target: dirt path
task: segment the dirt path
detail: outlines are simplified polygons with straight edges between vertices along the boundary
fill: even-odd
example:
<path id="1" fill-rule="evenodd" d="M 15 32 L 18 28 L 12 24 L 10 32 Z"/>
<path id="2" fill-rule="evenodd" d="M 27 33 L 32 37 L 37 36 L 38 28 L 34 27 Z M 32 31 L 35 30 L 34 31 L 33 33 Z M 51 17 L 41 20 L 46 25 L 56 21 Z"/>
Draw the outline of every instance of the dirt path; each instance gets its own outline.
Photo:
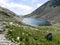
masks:
<path id="1" fill-rule="evenodd" d="M 0 45 L 17 45 L 10 41 L 10 40 L 6 39 L 5 34 L 6 32 L 2 31 L 2 29 L 1 28 L 3 28 L 3 26 L 0 26 Z M 1 31 L 2 31 L 2 32 Z"/>
<path id="2" fill-rule="evenodd" d="M 0 34 L 0 45 L 16 45 L 14 44 L 10 41 L 5 38 L 5 34 Z"/>

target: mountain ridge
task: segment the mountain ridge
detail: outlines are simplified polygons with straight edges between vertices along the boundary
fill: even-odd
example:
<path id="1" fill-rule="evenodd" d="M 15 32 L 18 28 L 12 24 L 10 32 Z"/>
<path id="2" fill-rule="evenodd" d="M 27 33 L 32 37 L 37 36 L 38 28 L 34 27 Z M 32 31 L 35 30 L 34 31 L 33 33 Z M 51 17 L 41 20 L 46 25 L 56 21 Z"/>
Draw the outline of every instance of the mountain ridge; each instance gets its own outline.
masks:
<path id="1" fill-rule="evenodd" d="M 57 4 L 56 6 L 51 3 L 51 1 L 49 1 L 47 2 L 40 7 L 36 9 L 36 10 L 29 14 L 24 16 L 24 18 L 28 17 L 33 18 L 37 18 L 49 21 L 53 23 L 55 23 L 60 22 L 59 18 L 60 20 L 60 15 L 59 17 L 60 13 L 60 5 L 58 6 Z"/>
<path id="2" fill-rule="evenodd" d="M 0 7 L 0 20 L 12 20 L 10 21 L 14 20 L 18 21 L 21 20 L 21 16 L 20 16 L 16 14 L 10 10 L 6 8 L 2 7 Z"/>

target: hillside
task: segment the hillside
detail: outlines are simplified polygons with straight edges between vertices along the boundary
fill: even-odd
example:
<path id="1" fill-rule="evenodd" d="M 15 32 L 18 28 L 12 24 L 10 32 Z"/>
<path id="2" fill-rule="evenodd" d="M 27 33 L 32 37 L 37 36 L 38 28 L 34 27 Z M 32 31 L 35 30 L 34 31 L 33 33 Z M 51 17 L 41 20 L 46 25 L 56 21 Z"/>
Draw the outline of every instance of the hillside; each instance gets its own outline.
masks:
<path id="1" fill-rule="evenodd" d="M 8 9 L 1 7 L 0 8 L 0 45 L 17 45 L 15 43 L 11 42 L 11 40 L 6 39 L 6 35 L 8 31 L 6 27 L 7 26 L 11 25 L 15 26 L 19 26 L 19 24 L 22 25 L 21 21 L 22 19 L 22 18 L 13 12 Z"/>
<path id="2" fill-rule="evenodd" d="M 19 16 L 13 12 L 5 8 L 1 7 L 0 8 L 0 20 L 10 20 L 11 21 L 16 20 L 21 21 L 21 17 Z"/>
<path id="3" fill-rule="evenodd" d="M 0 7 L 0 45 L 60 45 L 60 23 L 55 24 L 52 26 L 39 26 L 35 27 L 24 24 L 20 22 L 21 18 L 22 17 L 17 16 L 16 14 L 9 10 L 5 8 Z M 52 40 L 50 41 L 45 38 L 47 34 L 50 34 L 48 33 L 52 33 Z"/>
<path id="4" fill-rule="evenodd" d="M 60 22 L 59 18 L 60 20 L 60 3 L 59 5 L 55 3 L 57 5 L 55 5 L 51 3 L 53 2 L 49 1 L 47 2 L 38 8 L 30 14 L 23 16 L 26 17 L 37 18 L 45 20 L 47 20 L 53 23 Z"/>
<path id="5" fill-rule="evenodd" d="M 5 18 L 8 17 L 6 18 L 16 16 L 16 14 L 9 10 L 5 8 L 0 7 L 0 18 L 4 18 L 3 17 Z"/>

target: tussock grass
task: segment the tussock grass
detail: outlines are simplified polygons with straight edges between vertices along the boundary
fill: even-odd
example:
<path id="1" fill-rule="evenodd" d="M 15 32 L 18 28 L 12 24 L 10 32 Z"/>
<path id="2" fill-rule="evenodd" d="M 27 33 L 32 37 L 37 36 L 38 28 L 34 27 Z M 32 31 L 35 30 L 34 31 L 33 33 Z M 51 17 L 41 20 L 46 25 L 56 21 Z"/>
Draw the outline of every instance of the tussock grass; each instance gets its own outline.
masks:
<path id="1" fill-rule="evenodd" d="M 6 28 L 10 29 L 9 30 L 7 34 L 7 38 L 9 38 L 9 39 L 18 43 L 20 44 L 18 45 L 60 45 L 60 28 L 55 25 L 53 26 L 40 26 L 36 27 L 24 26 L 19 27 L 13 26 L 7 26 Z M 52 33 L 53 35 L 53 40 L 51 41 L 46 40 L 45 36 L 49 33 Z M 18 41 L 17 38 L 17 37 L 19 37 Z"/>

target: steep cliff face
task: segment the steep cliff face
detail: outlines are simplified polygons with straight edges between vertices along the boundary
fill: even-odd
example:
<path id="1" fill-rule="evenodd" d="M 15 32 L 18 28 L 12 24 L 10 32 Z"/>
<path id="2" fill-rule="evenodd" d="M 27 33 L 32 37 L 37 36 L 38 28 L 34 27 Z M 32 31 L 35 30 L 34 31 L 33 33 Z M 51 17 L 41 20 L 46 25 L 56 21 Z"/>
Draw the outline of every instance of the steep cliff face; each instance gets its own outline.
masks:
<path id="1" fill-rule="evenodd" d="M 53 4 L 51 3 L 53 2 L 49 1 L 47 2 L 40 7 L 38 8 L 30 14 L 24 16 L 24 17 L 28 17 L 37 18 L 50 21 L 56 23 L 56 22 L 60 22 L 59 18 L 60 20 L 60 5 L 56 4 L 57 5 Z"/>

